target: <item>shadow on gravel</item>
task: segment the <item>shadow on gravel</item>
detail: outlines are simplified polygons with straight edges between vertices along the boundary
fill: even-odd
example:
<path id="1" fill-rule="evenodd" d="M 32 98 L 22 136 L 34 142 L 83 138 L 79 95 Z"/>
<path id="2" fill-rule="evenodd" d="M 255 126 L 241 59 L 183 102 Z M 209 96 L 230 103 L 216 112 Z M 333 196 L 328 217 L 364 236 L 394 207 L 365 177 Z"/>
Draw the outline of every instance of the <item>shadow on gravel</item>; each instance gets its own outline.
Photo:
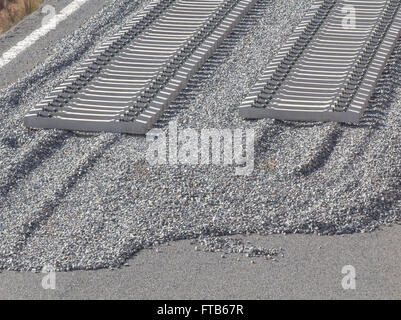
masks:
<path id="1" fill-rule="evenodd" d="M 92 153 L 87 156 L 75 169 L 68 177 L 59 189 L 55 191 L 54 196 L 45 201 L 39 210 L 34 213 L 34 218 L 22 226 L 23 233 L 20 234 L 21 239 L 17 243 L 13 251 L 14 252 L 18 252 L 22 250 L 30 237 L 35 234 L 36 230 L 51 217 L 55 210 L 60 204 L 62 199 L 63 199 L 73 190 L 75 185 L 88 173 L 90 169 L 94 167 L 102 155 L 104 151 L 119 140 L 120 136 L 115 136 L 108 140 L 107 140 Z"/>
<path id="2" fill-rule="evenodd" d="M 317 152 L 313 156 L 308 163 L 302 165 L 294 170 L 294 174 L 297 176 L 301 176 L 306 177 L 312 174 L 317 171 L 321 168 L 326 164 L 335 148 L 339 142 L 344 132 L 338 125 L 331 131 L 330 131 L 323 141 Z"/>
<path id="3" fill-rule="evenodd" d="M 48 158 L 63 147 L 70 134 L 65 132 L 61 132 L 57 134 L 50 137 L 50 139 L 41 143 L 39 147 L 32 150 L 29 154 L 24 156 L 22 160 L 13 166 L 10 170 L 7 175 L 6 182 L 0 186 L 0 196 L 5 197 L 19 182 L 25 178 L 33 171 L 42 164 L 42 162 Z"/>

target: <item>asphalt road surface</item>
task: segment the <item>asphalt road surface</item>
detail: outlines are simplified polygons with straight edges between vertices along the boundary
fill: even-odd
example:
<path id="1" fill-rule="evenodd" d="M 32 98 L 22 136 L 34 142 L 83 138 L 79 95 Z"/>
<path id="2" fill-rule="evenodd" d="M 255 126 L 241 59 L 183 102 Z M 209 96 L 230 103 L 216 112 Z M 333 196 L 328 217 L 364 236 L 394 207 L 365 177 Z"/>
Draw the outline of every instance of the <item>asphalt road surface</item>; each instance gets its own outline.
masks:
<path id="1" fill-rule="evenodd" d="M 300 235 L 247 236 L 247 240 L 258 246 L 278 246 L 284 249 L 284 257 L 278 257 L 276 262 L 262 258 L 249 258 L 240 254 L 231 254 L 222 259 L 220 254 L 195 251 L 194 246 L 187 240 L 174 242 L 151 249 L 143 250 L 129 260 L 128 265 L 115 270 L 77 271 L 56 273 L 55 289 L 43 290 L 42 281 L 45 274 L 25 272 L 0 272 L 0 299 L 7 299 L 397 299 L 401 299 L 401 272 L 400 255 L 401 227 L 397 226 L 366 234 L 348 235 L 328 237 Z M 341 271 L 345 265 L 352 265 L 356 270 L 355 290 L 343 290 L 342 280 L 345 275 Z"/>

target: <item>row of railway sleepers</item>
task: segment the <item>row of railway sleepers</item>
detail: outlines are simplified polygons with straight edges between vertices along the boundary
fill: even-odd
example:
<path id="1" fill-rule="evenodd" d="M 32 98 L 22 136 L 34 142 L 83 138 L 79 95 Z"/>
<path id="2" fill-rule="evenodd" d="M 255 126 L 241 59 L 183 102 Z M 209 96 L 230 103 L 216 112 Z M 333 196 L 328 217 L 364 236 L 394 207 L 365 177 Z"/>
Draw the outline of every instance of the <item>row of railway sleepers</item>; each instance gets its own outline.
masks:
<path id="1" fill-rule="evenodd" d="M 267 86 L 281 66 L 287 64 L 286 58 L 294 55 L 293 48 L 299 50 L 303 50 L 306 48 L 301 38 L 304 34 L 310 25 L 317 25 L 321 23 L 321 19 L 317 15 L 325 2 L 325 0 L 317 0 L 313 5 L 301 22 L 296 28 L 286 43 L 273 58 L 269 63 L 266 69 L 262 71 L 262 74 L 247 96 L 242 102 L 239 108 L 240 115 L 247 118 L 257 118 L 261 117 L 260 111 L 261 111 L 260 107 L 264 106 L 266 102 L 265 95 L 269 97 L 268 92 L 266 92 Z"/>
<path id="2" fill-rule="evenodd" d="M 223 1 L 179 1 L 174 5 L 158 20 L 151 26 L 146 31 L 142 36 L 135 40 L 117 56 L 111 62 L 98 79 L 82 93 L 83 97 L 77 97 L 77 99 L 86 99 L 85 103 L 96 103 L 95 112 L 91 109 L 89 113 L 90 120 L 97 120 L 98 131 L 100 126 L 114 126 L 116 131 L 123 132 L 123 126 L 121 114 L 132 113 L 137 111 L 130 107 L 135 99 L 143 95 L 149 95 L 149 84 L 160 72 L 168 61 L 177 54 L 185 41 L 191 38 L 193 34 L 219 5 Z M 167 39 L 161 36 L 160 31 L 169 31 L 178 29 L 182 31 L 178 34 L 170 35 Z M 97 102 L 91 102 L 93 93 L 101 100 Z M 107 88 L 108 91 L 100 91 L 100 88 Z M 141 129 L 137 127 L 135 133 Z M 184 24 L 185 28 L 181 29 Z M 82 116 L 81 112 L 78 116 Z"/>
<path id="3" fill-rule="evenodd" d="M 337 114 L 333 114 L 333 104 L 348 82 L 349 74 L 353 70 L 366 43 L 371 36 L 375 23 L 381 16 L 386 6 L 382 3 L 370 1 L 371 2 L 354 1 L 353 5 L 357 13 L 357 22 L 354 28 L 346 29 L 342 24 L 343 16 L 342 7 L 350 1 L 338 1 L 332 9 L 327 18 L 320 28 L 277 91 L 276 95 L 271 99 L 269 108 L 279 111 L 285 116 L 293 117 L 299 121 L 296 117 L 304 117 L 309 120 L 332 120 Z"/>
<path id="4" fill-rule="evenodd" d="M 396 41 L 399 11 L 393 10 L 398 8 L 399 2 L 389 1 L 385 2 L 367 1 L 334 1 L 326 0 L 323 4 L 320 0 L 316 4 L 320 8 L 313 7 L 310 13 L 315 15 L 295 43 L 290 43 L 283 49 L 284 53 L 275 58 L 252 92 L 240 107 L 240 114 L 247 118 L 274 118 L 288 120 L 357 122 L 365 109 L 357 104 L 366 106 L 377 80 L 381 73 Z M 382 39 L 375 43 L 375 50 L 381 45 L 383 50 L 374 51 L 374 55 L 369 60 L 369 65 L 364 69 L 369 70 L 360 86 L 355 87 L 355 82 L 352 78 L 353 70 L 359 70 L 361 58 L 361 53 L 365 52 L 372 39 L 376 39 L 375 31 L 382 29 Z M 341 7 L 350 4 L 355 6 L 358 13 L 357 27 L 353 30 L 344 30 L 341 24 Z M 313 38 L 308 34 L 305 38 L 305 33 L 314 29 L 309 27 L 313 20 L 319 21 L 318 16 L 325 17 L 324 10 L 328 9 L 330 4 L 335 5 Z M 337 102 L 344 102 L 340 94 L 354 92 L 349 89 L 354 89 L 356 93 L 346 103 L 346 108 L 338 112 Z M 387 16 L 388 11 L 396 13 L 394 17 L 388 21 L 386 29 L 380 28 L 381 20 Z M 302 51 L 298 43 L 302 39 L 307 42 Z M 304 21 L 299 30 L 308 22 Z M 291 48 L 290 52 L 286 52 L 287 47 Z M 377 22 L 372 24 L 372 19 Z M 371 94 L 366 95 L 368 90 Z"/>
<path id="5" fill-rule="evenodd" d="M 129 22 L 116 34 L 110 37 L 99 46 L 79 67 L 75 69 L 74 73 L 57 87 L 36 106 L 25 118 L 25 123 L 27 126 L 40 127 L 46 127 L 46 118 L 52 117 L 52 113 L 56 111 L 68 102 L 76 94 L 83 88 L 87 86 L 90 82 L 108 62 L 110 62 L 113 56 L 133 39 L 137 37 L 164 11 L 176 1 L 174 0 L 160 0 L 152 2 L 142 11 Z"/>
<path id="6" fill-rule="evenodd" d="M 205 62 L 246 12 L 257 1 L 251 0 L 229 0 L 179 1 L 167 0 L 148 8 L 128 26 L 101 46 L 77 71 L 74 75 L 63 84 L 49 97 L 26 117 L 25 122 L 28 126 L 77 130 L 124 132 L 142 134 L 149 130 L 171 101 L 186 84 L 191 75 Z M 165 62 L 154 60 L 158 53 L 153 51 L 151 56 L 139 57 L 135 52 L 137 46 L 143 49 L 138 43 L 154 32 L 159 35 L 164 30 L 160 28 L 163 24 L 165 33 L 174 29 L 174 21 L 182 26 L 182 12 L 173 10 L 180 10 L 180 5 L 195 12 L 201 8 L 209 8 L 210 14 L 201 26 L 192 30 L 190 36 L 164 56 Z M 153 73 L 138 75 L 139 70 L 133 64 L 146 61 L 157 64 Z M 128 82 L 129 73 L 123 68 L 134 68 L 132 83 L 138 84 L 133 87 L 128 86 L 123 89 L 121 84 Z M 153 19 L 152 23 L 141 23 L 144 16 L 148 20 Z M 164 18 L 166 22 L 173 22 L 173 26 L 162 22 Z M 129 41 L 130 36 L 134 31 L 133 40 Z M 114 77 L 114 83 L 109 82 L 110 77 Z M 123 60 L 133 61 L 124 65 Z M 159 7 L 161 3 L 165 7 L 164 11 Z M 194 23 L 194 17 L 190 16 L 190 20 Z M 81 87 L 73 87 L 77 82 Z M 63 106 L 56 105 L 64 102 Z M 196 4 L 191 9 L 191 4 Z"/>
<path id="7" fill-rule="evenodd" d="M 172 100 L 174 100 L 183 88 L 185 88 L 189 80 L 205 62 L 214 53 L 221 43 L 249 10 L 256 2 L 256 0 L 233 1 L 234 6 L 224 17 L 222 21 L 216 27 L 212 27 L 210 30 L 206 29 L 208 35 L 198 48 L 195 47 L 191 56 L 177 68 L 168 85 L 157 93 L 149 104 L 147 108 L 142 111 L 135 119 L 132 119 L 134 123 L 133 127 L 129 122 L 126 126 L 127 132 L 132 128 L 139 127 L 144 132 L 151 128 L 164 112 Z M 188 44 L 182 47 L 184 52 Z"/>

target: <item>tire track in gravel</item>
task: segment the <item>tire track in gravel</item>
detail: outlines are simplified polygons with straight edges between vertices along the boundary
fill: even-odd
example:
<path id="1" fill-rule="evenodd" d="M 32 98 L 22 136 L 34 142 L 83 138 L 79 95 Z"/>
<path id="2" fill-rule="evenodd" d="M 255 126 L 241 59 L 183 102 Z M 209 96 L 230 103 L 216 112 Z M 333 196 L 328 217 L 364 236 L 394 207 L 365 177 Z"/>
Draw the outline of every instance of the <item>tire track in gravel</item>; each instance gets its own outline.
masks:
<path id="1" fill-rule="evenodd" d="M 21 154 L 14 163 L 10 165 L 10 169 L 1 178 L 2 182 L 0 186 L 0 196 L 5 198 L 10 191 L 12 187 L 15 188 L 21 180 L 26 179 L 28 175 L 43 163 L 48 158 L 54 153 L 60 150 L 65 145 L 66 141 L 71 135 L 71 133 L 65 132 L 60 132 L 53 135 L 47 135 L 38 141 L 36 139 L 34 146 Z"/>
<path id="2" fill-rule="evenodd" d="M 336 124 L 330 132 L 326 136 L 318 147 L 317 147 L 315 152 L 307 163 L 302 164 L 295 168 L 294 173 L 295 176 L 301 176 L 306 177 L 312 174 L 322 168 L 328 160 L 333 152 L 336 146 L 339 142 L 344 132 L 340 125 Z"/>
<path id="3" fill-rule="evenodd" d="M 0 254 L 0 259 L 9 259 L 17 254 L 24 246 L 28 240 L 42 224 L 46 222 L 57 207 L 61 200 L 69 194 L 74 188 L 75 184 L 87 174 L 95 165 L 105 151 L 122 137 L 118 135 L 106 135 L 97 138 L 90 146 L 85 145 L 85 152 L 83 155 L 79 145 L 75 151 L 71 149 L 72 139 L 65 144 L 65 148 L 68 148 L 68 153 L 62 154 L 56 154 L 40 167 L 32 171 L 32 174 L 26 177 L 26 185 L 18 184 L 10 193 L 8 198 L 4 198 L 0 206 L 2 209 L 2 223 L 5 227 L 2 233 L 0 229 L 0 236 L 3 232 L 2 240 L 3 244 L 8 242 L 8 252 Z M 44 171 L 42 169 L 46 170 L 51 178 L 42 176 Z M 69 163 L 70 168 L 64 173 L 62 168 L 67 168 L 67 163 Z M 39 188 L 35 187 L 33 181 L 39 181 Z M 77 156 L 81 152 L 81 157 Z"/>
<path id="4" fill-rule="evenodd" d="M 361 157 L 368 149 L 369 142 L 374 133 L 382 127 L 388 116 L 387 111 L 395 100 L 396 89 L 400 87 L 401 71 L 401 39 L 399 39 L 376 87 L 375 92 L 372 96 L 364 116 L 362 118 L 360 124 L 355 125 L 349 124 L 333 124 L 333 128 L 325 137 L 320 147 L 317 148 L 316 152 L 312 157 L 308 163 L 304 163 L 298 168 L 294 172 L 296 176 L 309 176 L 324 166 L 334 151 L 335 148 L 342 138 L 345 129 L 348 128 L 352 129 L 367 128 L 368 130 L 364 132 L 364 136 L 358 144 L 353 146 L 355 150 L 353 159 Z M 348 165 L 351 166 L 353 162 L 351 160 Z"/>
<path id="5" fill-rule="evenodd" d="M 44 225 L 60 203 L 73 189 L 76 183 L 81 179 L 95 166 L 97 161 L 101 158 L 103 152 L 120 139 L 119 135 L 112 138 L 107 138 L 101 141 L 99 146 L 98 146 L 78 162 L 74 170 L 56 190 L 55 190 L 53 195 L 49 195 L 47 199 L 43 201 L 41 210 L 37 211 L 30 217 L 29 221 L 25 222 L 22 226 L 23 231 L 19 236 L 16 247 L 12 251 L 16 253 L 22 250 L 28 239 L 34 235 L 36 230 L 41 226 L 42 222 Z"/>

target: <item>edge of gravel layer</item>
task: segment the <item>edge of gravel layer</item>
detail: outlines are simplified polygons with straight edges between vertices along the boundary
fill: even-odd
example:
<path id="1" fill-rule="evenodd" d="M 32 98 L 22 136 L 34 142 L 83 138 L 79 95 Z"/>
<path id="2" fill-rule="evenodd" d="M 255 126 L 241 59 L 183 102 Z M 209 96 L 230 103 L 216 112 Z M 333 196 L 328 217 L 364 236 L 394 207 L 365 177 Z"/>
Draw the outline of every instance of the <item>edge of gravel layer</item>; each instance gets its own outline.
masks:
<path id="1" fill-rule="evenodd" d="M 227 127 L 246 126 L 256 130 L 256 159 L 254 175 L 246 178 L 231 177 L 232 168 L 198 167 L 194 168 L 185 166 L 179 168 L 159 167 L 147 167 L 143 159 L 136 159 L 138 152 L 147 148 L 144 139 L 106 134 L 93 135 L 92 138 L 116 140 L 102 155 L 95 169 L 81 177 L 74 187 L 56 206 L 51 216 L 38 212 L 39 216 L 35 221 L 52 222 L 38 229 L 37 225 L 27 226 L 26 236 L 36 235 L 18 253 L 7 257 L 0 255 L 0 269 L 17 270 L 39 270 L 42 265 L 55 265 L 58 271 L 119 267 L 136 252 L 164 242 L 208 236 L 215 237 L 246 233 L 269 234 L 292 233 L 340 234 L 372 231 L 381 226 L 400 222 L 401 176 L 397 133 L 391 128 L 397 128 L 401 118 L 396 106 L 400 105 L 401 41 L 397 45 L 364 118 L 359 126 L 299 123 L 265 120 L 250 123 L 239 119 L 236 112 L 239 102 L 249 89 L 271 55 L 270 51 L 264 55 L 247 57 L 246 42 L 262 36 L 255 25 L 250 31 L 251 35 L 242 35 L 224 57 L 224 47 L 230 47 L 230 42 L 239 37 L 236 33 L 223 43 L 223 47 L 209 62 L 172 106 L 180 128 L 206 126 Z M 390 133 L 387 137 L 393 144 L 378 145 L 377 154 L 365 154 L 365 146 L 379 134 Z M 6 125 L 10 131 L 4 133 L 22 133 L 22 140 L 35 136 L 45 138 L 57 131 L 27 133 L 25 129 Z M 100 190 L 107 203 L 100 209 L 94 209 L 90 198 Z M 99 172 L 112 182 L 97 190 L 95 183 Z M 241 76 L 230 82 L 230 75 L 242 73 L 242 68 L 248 68 L 246 76 Z M 133 159 L 112 158 L 125 150 L 131 150 L 127 155 Z M 78 197 L 78 205 L 72 202 L 77 194 L 86 195 L 86 201 Z M 348 169 L 353 174 L 343 182 L 338 177 L 349 174 Z M 232 69 L 237 59 L 242 62 L 236 71 Z M 217 87 L 228 97 L 219 99 Z M 65 138 L 79 139 L 79 135 L 65 134 Z M 284 7 L 274 7 L 286 16 Z M 156 190 L 163 191 L 164 196 L 158 198 Z M 26 105 L 16 110 L 22 115 Z M 162 187 L 172 184 L 172 190 L 166 190 Z M 158 127 L 167 130 L 162 120 Z M 38 100 L 34 87 L 30 92 Z M 200 197 L 200 205 L 191 199 Z M 244 65 L 244 60 L 250 59 L 249 65 Z M 133 193 L 122 191 L 123 186 Z M 69 231 L 69 225 L 78 225 Z M 112 165 L 117 164 L 116 170 L 112 170 Z M 360 168 L 359 163 L 367 164 Z"/>

